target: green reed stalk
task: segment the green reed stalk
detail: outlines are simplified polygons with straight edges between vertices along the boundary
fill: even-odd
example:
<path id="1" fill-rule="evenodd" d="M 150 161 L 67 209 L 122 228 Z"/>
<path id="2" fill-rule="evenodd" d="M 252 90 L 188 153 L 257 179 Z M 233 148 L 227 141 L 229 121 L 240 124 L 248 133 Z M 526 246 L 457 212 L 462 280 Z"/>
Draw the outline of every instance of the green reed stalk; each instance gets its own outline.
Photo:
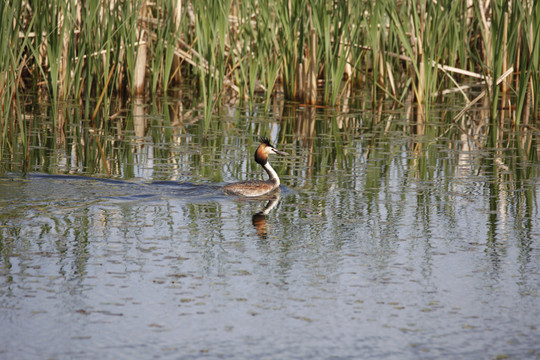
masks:
<path id="1" fill-rule="evenodd" d="M 369 16 L 363 17 L 361 23 L 363 27 L 363 38 L 361 38 L 359 43 L 364 45 L 371 49 L 366 55 L 362 55 L 365 51 L 359 47 L 355 50 L 355 56 L 359 58 L 363 57 L 364 61 L 361 63 L 363 67 L 363 73 L 367 73 L 371 70 L 371 77 L 372 81 L 371 85 L 372 97 L 373 101 L 376 97 L 377 85 L 383 82 L 385 70 L 379 66 L 384 64 L 378 59 L 385 55 L 386 42 L 384 36 L 385 32 L 380 29 L 381 24 L 384 24 L 384 17 L 386 5 L 384 1 L 377 1 L 375 2 L 368 2 L 366 10 Z"/>
<path id="2" fill-rule="evenodd" d="M 47 2 L 43 2 L 44 7 L 39 7 L 39 13 L 48 14 L 44 16 L 44 27 L 47 31 L 46 44 L 46 51 L 48 63 L 48 85 L 52 100 L 53 109 L 54 107 L 55 109 L 58 101 L 59 85 L 59 75 L 61 63 L 62 47 L 63 29 L 65 27 L 58 23 L 63 20 L 60 14 L 61 6 L 58 1 L 53 0 L 48 4 Z"/>
<path id="3" fill-rule="evenodd" d="M 278 28 L 278 50 L 281 55 L 282 67 L 281 65 L 285 98 L 290 99 L 297 99 L 298 94 L 296 92 L 297 64 L 301 61 L 304 48 L 304 39 L 309 33 L 307 26 L 308 21 L 306 13 L 307 1 L 305 0 L 292 1 L 284 0 L 276 0 L 275 5 L 276 16 Z"/>
<path id="4" fill-rule="evenodd" d="M 82 34 L 80 33 L 76 35 L 72 34 L 69 36 L 75 37 L 70 39 L 68 54 L 66 73 L 69 74 L 67 78 L 70 85 L 66 87 L 71 90 L 70 96 L 76 98 L 80 98 L 84 84 L 83 73 L 86 59 L 85 58 L 86 50 L 87 46 L 86 42 L 81 40 Z M 76 18 L 78 12 L 82 11 L 82 9 L 73 9 L 71 16 L 72 20 Z M 75 29 L 82 30 L 82 23 L 77 23 L 71 28 Z"/>
<path id="5" fill-rule="evenodd" d="M 118 90 L 122 90 L 126 89 L 132 93 L 134 92 L 135 63 L 137 56 L 139 41 L 137 34 L 137 30 L 139 19 L 138 12 L 141 0 L 132 1 L 128 1 L 118 5 L 118 11 L 121 16 L 122 22 L 118 29 L 119 33 L 117 46 L 121 49 L 119 57 L 119 60 L 123 66 L 117 70 L 122 70 L 125 74 L 125 78 L 119 76 Z"/>
<path id="6" fill-rule="evenodd" d="M 18 84 L 22 81 L 22 72 L 27 61 L 26 56 L 24 52 L 30 40 L 30 33 L 23 30 L 21 24 L 17 19 L 23 10 L 20 3 L 11 4 L 3 1 L 0 7 L 0 128 L 0 163 L 3 163 L 4 150 L 6 150 L 13 154 L 17 152 L 18 147 L 21 146 L 23 158 L 27 165 L 28 150 L 27 131 L 23 113 L 23 102 L 22 97 L 17 88 Z M 28 20 L 30 24 L 35 22 L 36 16 Z M 16 121 L 10 121 L 14 117 Z"/>
<path id="7" fill-rule="evenodd" d="M 200 62 L 200 68 L 208 71 L 200 70 L 199 74 L 205 109 L 205 123 L 208 123 L 217 103 L 219 103 L 220 95 L 223 88 L 223 77 L 225 73 L 225 64 L 226 60 L 225 47 L 231 0 L 225 1 L 216 6 L 213 1 L 207 0 L 193 1 L 195 15 L 196 13 L 195 32 L 197 37 L 196 48 L 198 52 L 203 58 Z"/>
<path id="8" fill-rule="evenodd" d="M 232 72 L 240 92 L 240 100 L 249 99 L 249 104 L 252 104 L 255 91 L 255 86 L 259 77 L 259 64 L 257 60 L 258 51 L 258 47 L 255 41 L 254 29 L 251 24 L 251 15 L 254 10 L 250 2 L 246 1 L 239 4 L 233 8 L 233 12 L 237 13 L 238 25 L 232 25 L 229 32 L 231 49 L 230 55 L 233 67 Z"/>
<path id="9" fill-rule="evenodd" d="M 242 6 L 241 11 L 242 25 L 238 30 L 239 34 L 244 34 L 244 39 L 252 53 L 244 55 L 249 56 L 252 65 L 248 67 L 249 94 L 249 98 L 253 100 L 255 89 L 255 85 L 259 82 L 266 91 L 266 107 L 270 102 L 270 98 L 273 92 L 282 62 L 277 51 L 278 46 L 276 16 L 272 4 L 268 2 L 260 3 L 253 1 L 247 6 Z M 252 27 L 251 18 L 255 10 L 257 14 L 256 28 Z"/>
<path id="10" fill-rule="evenodd" d="M 342 2 L 332 3 L 329 6 L 326 1 L 320 0 L 312 1 L 313 19 L 313 23 L 318 35 L 321 40 L 320 42 L 325 76 L 325 85 L 324 104 L 335 105 L 337 101 L 343 82 L 346 67 L 351 51 L 351 44 L 356 44 L 359 38 L 359 25 L 362 20 L 362 8 L 357 5 L 353 7 L 350 3 Z"/>
<path id="11" fill-rule="evenodd" d="M 99 65 L 101 65 L 101 70 L 100 75 L 98 78 L 98 85 L 96 95 L 100 95 L 100 100 L 104 107 L 104 113 L 107 114 L 109 113 L 108 109 L 110 104 L 110 93 L 107 91 L 109 82 L 114 76 L 115 59 L 118 53 L 115 48 L 116 42 L 116 29 L 120 20 L 117 16 L 117 7 L 115 6 L 116 10 L 110 11 L 103 11 L 102 16 L 102 26 L 103 32 L 101 33 L 100 50 L 102 54 L 99 58 Z M 103 161 L 107 161 L 104 158 Z"/>
<path id="12" fill-rule="evenodd" d="M 167 91 L 172 79 L 172 72 L 174 57 L 174 53 L 176 45 L 180 36 L 180 24 L 176 24 L 176 19 L 172 16 L 167 16 L 163 20 L 167 25 L 168 30 L 165 36 L 165 47 L 162 72 L 163 91 Z M 171 1 L 164 1 L 164 5 L 162 5 L 164 9 L 164 14 L 170 14 L 175 13 L 177 4 L 175 4 Z"/>
<path id="13" fill-rule="evenodd" d="M 409 33 L 409 28 L 407 28 L 396 9 L 396 4 L 391 3 L 387 3 L 385 8 L 389 21 L 389 29 L 388 31 L 399 39 L 399 43 L 402 45 L 406 55 L 411 59 L 412 71 L 411 76 L 412 74 L 414 80 L 412 82 L 413 86 L 413 90 L 417 99 L 423 99 L 423 90 L 419 85 L 419 79 L 424 76 L 421 73 L 419 63 L 417 60 L 418 52 L 418 48 L 413 49 L 411 45 L 411 40 L 407 34 Z M 418 29 L 416 26 L 413 30 L 416 34 L 415 44 L 418 46 Z M 419 23 L 417 14 L 415 24 Z M 410 15 L 416 14 L 416 10 Z M 380 71 L 384 71 L 381 68 Z"/>
<path id="14" fill-rule="evenodd" d="M 424 77 L 426 105 L 429 107 L 434 93 L 445 88 L 449 81 L 444 81 L 440 78 L 437 64 L 443 59 L 445 65 L 452 65 L 456 63 L 456 56 L 458 45 L 455 40 L 455 36 L 449 36 L 453 33 L 459 33 L 460 20 L 463 10 L 463 5 L 462 1 L 454 1 L 443 4 L 437 4 L 431 1 L 427 1 L 422 5 L 423 11 L 419 14 L 427 19 L 426 23 L 423 29 L 423 36 L 422 51 L 424 55 Z"/>
<path id="15" fill-rule="evenodd" d="M 152 93 L 156 94 L 159 81 L 162 74 L 161 70 L 163 69 L 163 60 L 169 32 L 174 31 L 174 27 L 172 28 L 169 26 L 171 21 L 165 21 L 161 22 L 160 19 L 156 19 L 161 23 L 155 28 L 157 40 L 152 45 L 153 53 L 150 60 L 151 88 Z M 172 55 L 170 58 L 172 64 Z M 170 16 L 169 19 L 173 19 Z"/>
<path id="16" fill-rule="evenodd" d="M 174 4 L 169 0 L 163 0 L 157 2 L 151 13 L 148 14 L 152 16 L 150 20 L 153 22 L 152 27 L 148 29 L 153 34 L 152 38 L 155 39 L 151 43 L 151 50 L 152 52 L 150 62 L 151 84 L 151 92 L 156 93 L 158 89 L 158 84 L 166 92 L 171 81 L 171 72 L 173 63 L 175 48 L 179 35 L 179 28 L 177 26 L 175 17 L 165 14 L 173 14 L 176 10 Z"/>
<path id="17" fill-rule="evenodd" d="M 537 25 L 540 19 L 540 6 L 535 6 L 530 2 L 514 2 L 511 12 L 509 28 L 516 29 L 515 34 L 508 41 L 510 60 L 515 66 L 519 73 L 516 86 L 517 86 L 516 113 L 515 120 L 518 127 L 522 120 L 527 123 L 529 119 L 526 114 L 531 113 L 527 110 L 532 109 L 532 114 L 537 114 L 538 106 L 538 92 L 540 89 L 538 82 L 540 67 L 540 26 Z"/>
<path id="18" fill-rule="evenodd" d="M 11 101 L 16 90 L 16 80 L 15 76 L 18 65 L 18 60 L 12 50 L 20 48 L 18 32 L 20 31 L 19 22 L 13 23 L 13 19 L 17 19 L 17 15 L 21 8 L 5 2 L 0 5 L 0 17 L 1 21 L 0 26 L 0 107 L 1 115 L 0 122 L 2 126 L 2 140 L 5 136 L 7 118 L 10 112 Z"/>
<path id="19" fill-rule="evenodd" d="M 492 53 L 490 57 L 492 61 L 486 65 L 490 66 L 492 81 L 491 88 L 491 92 L 489 100 L 491 104 L 491 108 L 492 130 L 497 127 L 498 114 L 500 90 L 500 85 L 496 84 L 496 80 L 503 72 L 502 66 L 507 53 L 504 40 L 505 36 L 505 31 L 504 20 L 507 13 L 507 5 L 502 3 L 493 2 L 491 9 L 491 27 L 490 32 Z"/>

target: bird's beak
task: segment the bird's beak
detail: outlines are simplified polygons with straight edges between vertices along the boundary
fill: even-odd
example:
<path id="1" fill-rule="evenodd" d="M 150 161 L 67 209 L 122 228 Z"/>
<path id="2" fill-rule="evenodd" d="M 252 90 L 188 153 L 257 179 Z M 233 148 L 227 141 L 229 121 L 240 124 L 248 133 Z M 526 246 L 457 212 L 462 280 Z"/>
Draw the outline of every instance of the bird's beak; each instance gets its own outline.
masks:
<path id="1" fill-rule="evenodd" d="M 286 156 L 291 155 L 287 153 L 276 149 L 274 147 L 273 149 L 276 154 L 277 154 Z"/>

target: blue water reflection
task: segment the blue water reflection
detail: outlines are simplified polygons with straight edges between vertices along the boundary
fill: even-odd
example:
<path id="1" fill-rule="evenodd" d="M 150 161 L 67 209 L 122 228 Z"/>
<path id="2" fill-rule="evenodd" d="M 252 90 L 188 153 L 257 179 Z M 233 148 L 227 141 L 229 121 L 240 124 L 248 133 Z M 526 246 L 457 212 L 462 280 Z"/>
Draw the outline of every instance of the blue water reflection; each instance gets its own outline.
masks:
<path id="1" fill-rule="evenodd" d="M 540 333 L 540 219 L 537 193 L 540 186 L 537 176 L 521 177 L 488 156 L 464 153 L 444 144 L 418 151 L 418 146 L 410 146 L 410 138 L 397 137 L 366 147 L 366 138 L 348 142 L 339 153 L 331 154 L 336 139 L 317 139 L 317 146 L 291 144 L 287 151 L 297 155 L 278 166 L 284 186 L 278 195 L 250 200 L 223 195 L 219 187 L 225 182 L 194 176 L 194 182 L 144 179 L 114 180 L 88 176 L 16 175 L 0 177 L 0 358 L 233 358 L 376 358 L 380 359 L 538 357 Z M 225 181 L 256 174 L 257 169 L 243 160 L 250 151 L 249 143 L 229 158 L 241 164 L 239 170 L 229 163 L 221 169 Z M 212 160 L 196 166 L 217 166 Z M 533 163 L 527 171 L 539 171 Z"/>

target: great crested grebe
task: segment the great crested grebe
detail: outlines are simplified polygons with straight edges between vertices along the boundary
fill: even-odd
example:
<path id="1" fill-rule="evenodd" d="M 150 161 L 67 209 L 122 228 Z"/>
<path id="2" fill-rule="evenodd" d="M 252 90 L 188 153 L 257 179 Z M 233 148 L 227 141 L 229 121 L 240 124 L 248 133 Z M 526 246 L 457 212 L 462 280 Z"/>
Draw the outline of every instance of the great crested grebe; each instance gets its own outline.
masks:
<path id="1" fill-rule="evenodd" d="M 269 176 L 269 179 L 265 181 L 259 180 L 250 180 L 229 184 L 224 186 L 223 189 L 226 193 L 231 194 L 249 197 L 254 197 L 264 195 L 273 191 L 278 188 L 279 188 L 280 182 L 278 175 L 268 162 L 268 157 L 270 154 L 289 155 L 288 153 L 278 150 L 272 146 L 267 138 L 260 138 L 260 144 L 255 152 L 255 161 L 261 165 Z"/>

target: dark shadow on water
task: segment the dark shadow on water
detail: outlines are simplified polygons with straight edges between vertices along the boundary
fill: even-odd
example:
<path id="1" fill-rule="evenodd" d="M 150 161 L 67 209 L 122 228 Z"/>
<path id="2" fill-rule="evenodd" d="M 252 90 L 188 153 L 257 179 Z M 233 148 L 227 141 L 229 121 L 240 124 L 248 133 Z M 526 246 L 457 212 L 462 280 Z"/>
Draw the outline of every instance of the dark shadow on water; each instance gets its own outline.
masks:
<path id="1" fill-rule="evenodd" d="M 268 196 L 259 197 L 250 199 L 227 195 L 222 190 L 222 184 L 197 184 L 188 182 L 166 181 L 155 181 L 151 182 L 92 177 L 81 175 L 52 175 L 37 173 L 25 175 L 24 179 L 38 182 L 38 186 L 42 195 L 55 198 L 56 194 L 73 198 L 82 197 L 87 199 L 94 198 L 101 198 L 128 201 L 137 201 L 156 198 L 172 198 L 184 200 L 191 202 L 225 200 L 268 201 Z M 282 185 L 276 198 L 294 193 L 292 189 Z M 4 177 L 12 180 L 21 179 L 20 177 L 11 175 Z M 275 193 L 272 198 L 276 197 Z"/>
<path id="2" fill-rule="evenodd" d="M 28 179 L 33 179 L 38 178 L 47 179 L 70 180 L 82 181 L 83 180 L 94 181 L 98 181 L 102 183 L 119 184 L 124 184 L 129 183 L 128 181 L 119 179 L 104 178 L 100 178 L 92 177 L 81 175 L 73 175 L 53 174 L 31 173 L 24 176 Z"/>
<path id="3" fill-rule="evenodd" d="M 220 185 L 196 184 L 187 182 L 165 181 L 154 181 L 148 185 L 158 190 L 162 193 L 173 197 L 177 197 L 195 199 L 207 199 L 226 198 L 226 195 L 222 191 Z"/>

